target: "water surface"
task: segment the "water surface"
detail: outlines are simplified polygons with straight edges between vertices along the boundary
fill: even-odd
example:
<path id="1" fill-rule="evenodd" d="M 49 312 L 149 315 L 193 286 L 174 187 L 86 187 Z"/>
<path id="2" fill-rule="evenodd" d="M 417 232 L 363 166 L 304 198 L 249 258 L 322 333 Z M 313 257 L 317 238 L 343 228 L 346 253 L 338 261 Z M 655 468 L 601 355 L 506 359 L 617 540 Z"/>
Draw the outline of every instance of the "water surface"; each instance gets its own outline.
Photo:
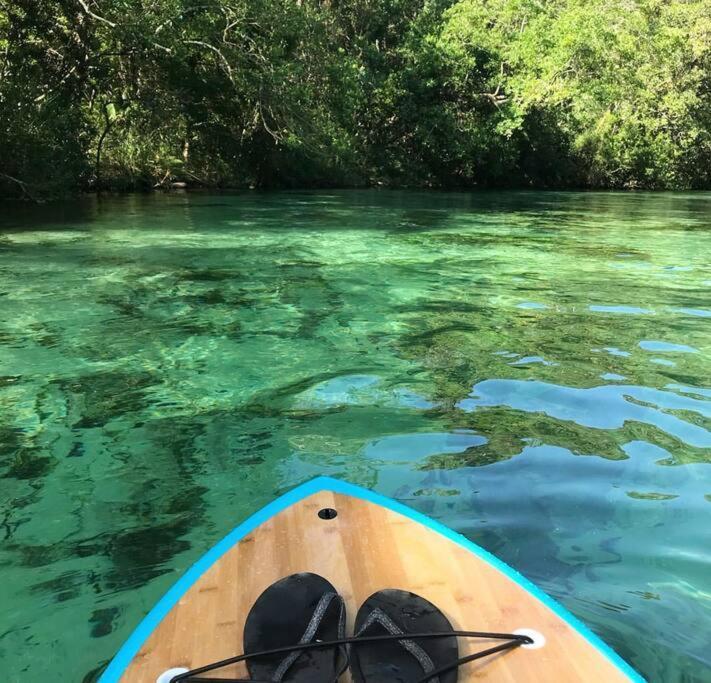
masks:
<path id="1" fill-rule="evenodd" d="M 652 681 L 708 681 L 711 604 L 711 335 L 711 194 L 516 193 L 468 194 L 331 192 L 270 194 L 139 196 L 34 208 L 6 207 L 0 219 L 0 564 L 4 589 L 0 613 L 0 667 L 9 681 L 92 680 L 149 608 L 189 565 L 241 520 L 275 496 L 319 473 L 343 478 L 396 498 L 452 527 L 497 554 L 566 605 Z"/>

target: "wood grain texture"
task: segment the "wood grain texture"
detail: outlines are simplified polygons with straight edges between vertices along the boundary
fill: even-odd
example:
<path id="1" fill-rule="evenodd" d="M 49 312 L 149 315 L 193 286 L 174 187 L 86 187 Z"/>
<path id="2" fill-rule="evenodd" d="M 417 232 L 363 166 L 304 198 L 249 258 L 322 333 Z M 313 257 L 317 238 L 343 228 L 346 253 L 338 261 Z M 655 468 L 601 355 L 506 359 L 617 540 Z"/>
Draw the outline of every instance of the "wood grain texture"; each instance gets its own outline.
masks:
<path id="1" fill-rule="evenodd" d="M 411 590 L 439 606 L 456 629 L 507 632 L 528 627 L 543 633 L 548 641 L 541 650 L 518 649 L 461 667 L 458 681 L 495 681 L 499 683 L 627 681 L 627 677 L 550 609 L 495 568 L 452 541 L 410 519 L 368 501 L 323 490 L 292 505 L 247 535 L 206 572 L 164 619 L 138 653 L 121 679 L 123 683 L 155 683 L 157 677 L 168 668 L 183 666 L 192 668 L 242 653 L 242 628 L 248 611 L 260 593 L 273 582 L 295 572 L 310 571 L 324 576 L 339 590 L 346 602 L 350 628 L 359 605 L 373 592 L 387 587 Z M 462 654 L 484 649 L 491 641 L 459 640 Z M 246 669 L 240 664 L 210 675 L 224 677 L 246 676 Z M 321 520 L 316 513 L 323 508 L 335 508 L 339 515 L 333 520 Z"/>

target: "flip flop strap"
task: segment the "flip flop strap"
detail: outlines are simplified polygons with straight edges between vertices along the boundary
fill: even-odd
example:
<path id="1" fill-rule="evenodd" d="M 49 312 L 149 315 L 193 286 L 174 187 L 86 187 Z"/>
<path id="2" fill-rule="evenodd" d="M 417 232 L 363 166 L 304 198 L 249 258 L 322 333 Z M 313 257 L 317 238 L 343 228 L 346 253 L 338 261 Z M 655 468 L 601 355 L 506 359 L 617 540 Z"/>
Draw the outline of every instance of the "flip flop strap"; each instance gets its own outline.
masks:
<path id="1" fill-rule="evenodd" d="M 309 622 L 298 644 L 311 643 L 327 610 L 331 603 L 335 598 L 339 598 L 338 594 L 333 592 L 329 592 L 322 595 Z M 294 650 L 284 658 L 272 676 L 273 683 L 281 683 L 288 670 L 301 655 L 304 650 Z M 342 637 L 345 625 L 345 614 L 343 608 L 343 603 L 341 599 L 340 606 L 338 633 L 338 637 Z"/>
<path id="2" fill-rule="evenodd" d="M 384 611 L 379 608 L 375 608 L 369 615 L 356 635 L 361 636 L 373 624 L 378 623 L 392 635 L 407 635 Z M 405 638 L 396 641 L 405 648 L 417 660 L 426 675 L 435 670 L 434 662 L 422 647 L 412 640 Z M 439 678 L 435 676 L 428 680 L 428 683 L 439 683 Z"/>

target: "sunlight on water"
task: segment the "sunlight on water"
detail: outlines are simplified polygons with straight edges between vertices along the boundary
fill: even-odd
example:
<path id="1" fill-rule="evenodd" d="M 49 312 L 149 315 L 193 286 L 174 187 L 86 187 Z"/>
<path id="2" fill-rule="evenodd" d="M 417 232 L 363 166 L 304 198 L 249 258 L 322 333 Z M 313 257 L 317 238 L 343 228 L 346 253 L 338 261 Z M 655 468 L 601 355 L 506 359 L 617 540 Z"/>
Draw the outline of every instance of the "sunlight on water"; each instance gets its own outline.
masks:
<path id="1" fill-rule="evenodd" d="M 65 680 L 90 682 L 149 608 L 191 563 L 242 519 L 275 496 L 319 473 L 340 477 L 397 498 L 454 528 L 497 554 L 563 602 L 652 681 L 703 681 L 711 664 L 707 634 L 711 616 L 711 374 L 709 320 L 711 316 L 711 194 L 520 193 L 458 194 L 337 192 L 329 193 L 139 196 L 37 208 L 8 207 L 0 219 L 0 449 L 3 608 L 0 614 L 0 665 L 8 681 L 42 680 L 61 670 Z"/>

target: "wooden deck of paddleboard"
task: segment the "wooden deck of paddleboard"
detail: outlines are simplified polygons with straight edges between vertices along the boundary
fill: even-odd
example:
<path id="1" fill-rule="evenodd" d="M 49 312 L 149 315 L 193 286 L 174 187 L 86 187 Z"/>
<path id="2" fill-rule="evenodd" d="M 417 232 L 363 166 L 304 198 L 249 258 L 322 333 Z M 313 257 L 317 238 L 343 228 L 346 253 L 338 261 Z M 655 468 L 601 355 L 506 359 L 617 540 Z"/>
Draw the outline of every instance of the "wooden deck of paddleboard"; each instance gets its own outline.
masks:
<path id="1" fill-rule="evenodd" d="M 121 679 L 122 683 L 154 683 L 162 671 L 181 666 L 192 668 L 242 653 L 243 623 L 257 596 L 275 580 L 295 572 L 310 571 L 326 577 L 346 600 L 350 626 L 359 605 L 375 590 L 392 587 L 414 591 L 439 606 L 457 629 L 504 632 L 527 627 L 543 633 L 547 641 L 543 648 L 533 650 L 520 648 L 461 667 L 458 681 L 496 681 L 502 683 L 545 682 L 627 681 L 627 677 L 560 617 L 501 572 L 456 543 L 410 519 L 371 502 L 323 490 L 288 507 L 243 538 L 198 580 L 146 641 Z M 209 675 L 219 677 L 246 676 L 246 669 L 238 664 Z M 492 641 L 460 641 L 461 653 L 479 651 Z M 325 507 L 337 510 L 337 518 L 322 520 L 317 513 Z"/>

